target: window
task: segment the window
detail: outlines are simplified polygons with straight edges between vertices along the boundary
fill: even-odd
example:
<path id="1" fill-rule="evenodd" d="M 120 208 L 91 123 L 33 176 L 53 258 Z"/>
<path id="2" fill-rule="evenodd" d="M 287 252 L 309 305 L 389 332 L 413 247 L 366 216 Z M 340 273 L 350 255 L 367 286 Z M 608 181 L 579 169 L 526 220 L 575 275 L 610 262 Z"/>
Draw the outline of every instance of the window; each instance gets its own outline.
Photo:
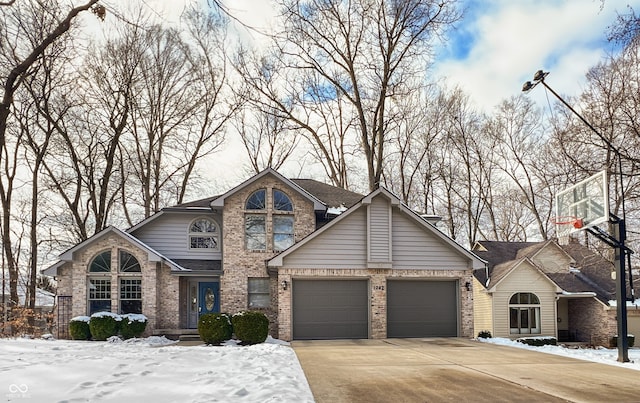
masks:
<path id="1" fill-rule="evenodd" d="M 118 272 L 111 272 L 111 261 L 112 251 L 108 250 L 101 253 L 92 260 L 88 268 L 90 275 L 87 280 L 88 290 L 87 295 L 89 315 L 98 312 L 105 311 L 109 312 L 112 310 L 111 301 L 112 292 L 116 292 L 119 298 L 118 309 L 120 313 L 142 313 L 142 279 L 138 276 L 143 270 L 136 256 L 125 250 L 117 250 L 118 260 L 117 264 Z"/>
<path id="2" fill-rule="evenodd" d="M 294 227 L 295 219 L 292 213 L 294 210 L 292 201 L 285 192 L 275 189 L 260 189 L 250 194 L 245 203 L 245 249 L 256 251 L 282 251 L 294 244 Z"/>
<path id="3" fill-rule="evenodd" d="M 111 311 L 111 279 L 104 279 L 90 278 L 88 286 L 88 295 L 89 315 L 98 312 L 107 311 Z"/>
<path id="4" fill-rule="evenodd" d="M 266 250 L 266 215 L 247 215 L 245 218 L 245 247 L 249 250 Z"/>
<path id="5" fill-rule="evenodd" d="M 269 278 L 248 278 L 248 308 L 266 308 L 270 307 L 270 299 L 269 282 Z"/>
<path id="6" fill-rule="evenodd" d="M 266 189 L 262 189 L 252 193 L 247 200 L 245 208 L 247 210 L 264 210 L 266 207 Z"/>
<path id="7" fill-rule="evenodd" d="M 135 313 L 139 314 L 142 313 L 142 302 L 141 279 L 131 278 L 120 278 L 120 314 Z"/>
<path id="8" fill-rule="evenodd" d="M 218 249 L 218 226 L 212 220 L 205 218 L 198 218 L 190 225 L 189 234 L 189 241 L 190 249 Z"/>
<path id="9" fill-rule="evenodd" d="M 511 298 L 509 302 L 510 334 L 541 334 L 540 307 L 540 302 L 538 297 L 532 293 L 516 293 Z"/>
<path id="10" fill-rule="evenodd" d="M 126 251 L 121 250 L 119 254 L 119 258 L 120 272 L 141 272 L 141 268 L 139 263 L 137 259 L 133 255 Z"/>
<path id="11" fill-rule="evenodd" d="M 286 249 L 294 243 L 294 216 L 273 216 L 273 249 L 277 251 L 281 251 Z"/>
<path id="12" fill-rule="evenodd" d="M 287 195 L 283 192 L 278 190 L 273 190 L 273 209 L 279 211 L 293 211 L 293 206 L 291 201 Z"/>
<path id="13" fill-rule="evenodd" d="M 111 251 L 104 251 L 95 257 L 91 263 L 89 267 L 89 272 L 111 272 Z"/>

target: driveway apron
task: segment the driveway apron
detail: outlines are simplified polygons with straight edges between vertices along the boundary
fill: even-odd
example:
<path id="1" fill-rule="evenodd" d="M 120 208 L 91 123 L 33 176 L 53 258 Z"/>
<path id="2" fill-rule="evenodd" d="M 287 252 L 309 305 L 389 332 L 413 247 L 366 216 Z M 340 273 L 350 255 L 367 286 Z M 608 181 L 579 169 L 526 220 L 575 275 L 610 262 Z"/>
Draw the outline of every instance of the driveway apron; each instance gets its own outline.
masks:
<path id="1" fill-rule="evenodd" d="M 425 339 L 298 341 L 291 342 L 317 402 L 465 402 L 469 401 L 482 402 L 640 402 L 640 375 L 639 371 L 533 351 L 457 338 L 429 338 Z"/>

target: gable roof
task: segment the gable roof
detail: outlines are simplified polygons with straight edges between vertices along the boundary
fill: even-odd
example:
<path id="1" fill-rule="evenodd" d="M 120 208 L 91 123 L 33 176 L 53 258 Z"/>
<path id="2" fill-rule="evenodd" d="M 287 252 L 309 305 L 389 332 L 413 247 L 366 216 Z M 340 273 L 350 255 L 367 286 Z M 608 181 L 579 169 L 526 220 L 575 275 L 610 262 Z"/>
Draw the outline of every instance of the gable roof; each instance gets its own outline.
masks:
<path id="1" fill-rule="evenodd" d="M 396 196 L 382 186 L 375 190 L 350 207 L 344 212 L 324 226 L 310 234 L 300 241 L 294 244 L 284 251 L 267 261 L 267 267 L 279 267 L 283 265 L 283 259 L 306 244 L 313 240 L 340 223 L 364 205 L 371 204 L 373 198 L 381 194 L 385 196 L 390 200 L 392 205 L 397 207 L 408 217 L 423 228 L 423 229 L 442 241 L 447 245 L 451 247 L 464 256 L 472 262 L 471 267 L 476 268 L 485 267 L 486 262 L 470 251 L 460 245 L 438 229 L 431 223 L 421 217 L 407 206 Z"/>
<path id="2" fill-rule="evenodd" d="M 533 269 L 537 271 L 552 284 L 558 287 L 557 283 L 554 282 L 545 271 L 541 270 L 530 257 L 525 257 L 499 264 L 495 266 L 491 276 L 491 282 L 488 284 L 484 284 L 487 289 L 493 290 L 510 274 L 525 263 L 528 263 Z"/>
<path id="3" fill-rule="evenodd" d="M 293 189 L 312 202 L 316 211 L 322 211 L 326 210 L 327 206 L 315 196 L 294 182 L 286 178 L 273 169 L 272 168 L 268 168 L 255 175 L 223 194 L 211 200 L 210 205 L 213 208 L 224 206 L 225 199 L 233 194 L 267 175 L 272 175 Z"/>
<path id="4" fill-rule="evenodd" d="M 129 233 L 122 231 L 113 226 L 109 226 L 96 234 L 79 243 L 62 253 L 59 257 L 59 261 L 41 271 L 43 275 L 53 276 L 57 275 L 57 269 L 66 263 L 73 261 L 73 254 L 77 251 L 99 238 L 109 234 L 113 234 L 122 238 L 123 238 L 147 252 L 149 261 L 163 262 L 169 265 L 173 271 L 189 271 L 189 270 L 162 255 Z"/>
<path id="5" fill-rule="evenodd" d="M 585 246 L 576 242 L 565 245 L 560 245 L 554 241 L 534 242 L 510 242 L 480 241 L 474 249 L 477 254 L 489 261 L 489 273 L 490 281 L 487 285 L 487 272 L 483 270 L 474 271 L 475 278 L 488 289 L 495 287 L 501 279 L 524 259 L 528 259 L 534 266 L 566 293 L 592 293 L 599 299 L 604 302 L 615 298 L 615 281 L 611 279 L 610 273 L 614 270 L 613 264 Z M 531 260 L 546 247 L 557 247 L 573 261 L 571 270 L 568 266 L 564 272 L 556 272 L 537 265 Z"/>

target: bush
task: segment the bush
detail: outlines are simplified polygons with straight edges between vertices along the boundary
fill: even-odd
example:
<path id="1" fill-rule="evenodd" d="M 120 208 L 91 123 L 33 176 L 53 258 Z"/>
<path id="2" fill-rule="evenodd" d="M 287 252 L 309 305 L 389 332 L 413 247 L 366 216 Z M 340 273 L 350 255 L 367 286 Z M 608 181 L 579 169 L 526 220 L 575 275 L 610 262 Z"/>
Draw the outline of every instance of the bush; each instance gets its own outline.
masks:
<path id="1" fill-rule="evenodd" d="M 557 341 L 556 338 L 552 337 L 528 337 L 523 338 L 520 338 L 515 341 L 532 346 L 557 345 Z"/>
<path id="2" fill-rule="evenodd" d="M 634 347 L 635 341 L 635 336 L 631 334 L 628 334 L 627 337 L 628 347 Z M 612 337 L 610 342 L 612 348 L 617 348 L 618 344 L 617 345 L 618 336 L 616 335 Z"/>
<path id="3" fill-rule="evenodd" d="M 147 323 L 147 317 L 141 314 L 124 314 L 120 323 L 120 333 L 124 339 L 128 339 L 138 337 L 145 331 Z"/>
<path id="4" fill-rule="evenodd" d="M 233 331 L 231 322 L 228 315 L 223 313 L 210 313 L 201 315 L 198 321 L 198 332 L 202 340 L 207 344 L 219 344 L 227 340 L 231 339 Z"/>
<path id="5" fill-rule="evenodd" d="M 79 316 L 71 319 L 69 325 L 69 334 L 73 340 L 88 340 L 91 338 L 91 334 L 89 324 L 90 318 L 87 316 Z"/>
<path id="6" fill-rule="evenodd" d="M 268 335 L 269 321 L 265 314 L 255 311 L 245 311 L 233 315 L 232 320 L 233 328 L 236 338 L 240 340 L 242 344 L 248 345 L 261 343 L 265 341 Z"/>
<path id="7" fill-rule="evenodd" d="M 89 324 L 91 334 L 93 339 L 103 341 L 107 340 L 109 337 L 118 335 L 119 326 L 122 319 L 121 316 L 110 312 L 98 312 L 91 316 Z"/>
<path id="8" fill-rule="evenodd" d="M 486 330 L 483 330 L 479 332 L 477 337 L 480 338 L 492 338 L 492 335 L 490 331 Z"/>

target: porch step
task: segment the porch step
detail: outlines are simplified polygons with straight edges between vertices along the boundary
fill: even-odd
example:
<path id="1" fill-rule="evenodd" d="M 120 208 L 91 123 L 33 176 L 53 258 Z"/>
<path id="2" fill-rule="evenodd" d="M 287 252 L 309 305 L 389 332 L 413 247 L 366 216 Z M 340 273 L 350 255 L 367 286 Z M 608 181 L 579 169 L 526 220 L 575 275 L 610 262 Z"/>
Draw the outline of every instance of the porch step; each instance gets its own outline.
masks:
<path id="1" fill-rule="evenodd" d="M 156 329 L 153 331 L 153 335 L 164 336 L 169 339 L 174 340 L 178 340 L 182 341 L 183 337 L 187 337 L 195 341 L 200 340 L 199 334 L 197 329 Z"/>
<path id="2" fill-rule="evenodd" d="M 179 336 L 178 340 L 181 342 L 186 342 L 197 341 L 201 342 L 202 341 L 198 333 L 194 335 L 192 334 L 183 334 Z"/>

